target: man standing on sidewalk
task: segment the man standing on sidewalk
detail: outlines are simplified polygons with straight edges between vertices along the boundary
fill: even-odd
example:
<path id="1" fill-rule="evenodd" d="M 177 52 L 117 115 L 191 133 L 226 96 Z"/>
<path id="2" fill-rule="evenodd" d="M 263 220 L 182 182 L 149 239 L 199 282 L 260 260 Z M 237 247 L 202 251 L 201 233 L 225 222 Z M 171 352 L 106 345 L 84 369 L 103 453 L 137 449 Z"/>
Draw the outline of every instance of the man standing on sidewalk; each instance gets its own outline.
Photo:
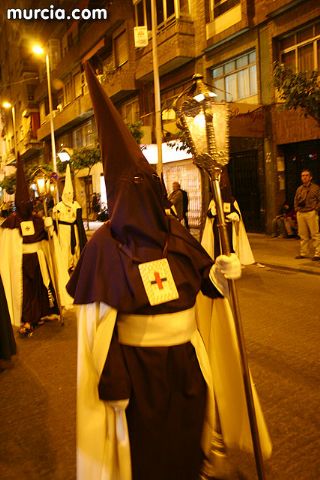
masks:
<path id="1" fill-rule="evenodd" d="M 312 260 L 316 261 L 320 261 L 320 245 L 319 222 L 320 198 L 320 187 L 316 184 L 312 182 L 312 175 L 309 169 L 304 169 L 301 174 L 302 185 L 297 188 L 294 200 L 294 208 L 297 213 L 298 233 L 300 237 L 300 254 L 295 258 L 300 259 L 310 256 L 311 247 L 311 243 L 313 243 L 314 253 Z"/>

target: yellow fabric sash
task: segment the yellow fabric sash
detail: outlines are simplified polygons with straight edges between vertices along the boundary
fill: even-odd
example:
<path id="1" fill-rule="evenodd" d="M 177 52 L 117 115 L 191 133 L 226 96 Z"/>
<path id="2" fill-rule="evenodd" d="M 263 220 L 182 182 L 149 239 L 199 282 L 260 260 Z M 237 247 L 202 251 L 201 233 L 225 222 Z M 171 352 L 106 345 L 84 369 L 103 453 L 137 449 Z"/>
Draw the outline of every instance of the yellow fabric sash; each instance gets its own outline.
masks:
<path id="1" fill-rule="evenodd" d="M 119 314 L 117 321 L 118 334 L 120 343 L 125 345 L 150 347 L 161 346 L 171 346 L 186 343 L 190 340 L 197 328 L 195 317 L 195 306 L 190 309 L 170 314 L 148 315 L 131 315 Z"/>

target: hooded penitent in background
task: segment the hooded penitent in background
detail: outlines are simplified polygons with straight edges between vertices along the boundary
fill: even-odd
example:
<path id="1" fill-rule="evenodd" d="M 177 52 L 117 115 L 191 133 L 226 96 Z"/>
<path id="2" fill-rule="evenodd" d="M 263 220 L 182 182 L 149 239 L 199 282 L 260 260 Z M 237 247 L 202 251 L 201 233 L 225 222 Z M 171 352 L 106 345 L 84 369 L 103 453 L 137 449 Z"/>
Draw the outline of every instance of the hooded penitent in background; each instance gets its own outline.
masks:
<path id="1" fill-rule="evenodd" d="M 86 245 L 67 287 L 78 307 L 77 461 L 77 480 L 151 480 L 197 480 L 204 460 L 209 459 L 216 426 L 215 399 L 218 405 L 225 444 L 251 449 L 251 440 L 241 378 L 241 372 L 229 307 L 221 292 L 225 281 L 221 268 L 232 278 L 237 278 L 242 270 L 235 254 L 229 258 L 219 257 L 215 266 L 203 248 L 176 219 L 165 214 L 161 180 L 146 160 L 91 68 L 87 64 L 86 73 L 98 129 L 111 219 L 97 231 Z M 270 454 L 270 443 L 261 412 L 257 409 L 264 452 Z"/>
<path id="2" fill-rule="evenodd" d="M 82 218 L 82 210 L 80 205 L 74 198 L 73 186 L 72 183 L 69 164 L 67 164 L 64 189 L 62 195 L 62 200 L 53 207 L 53 217 L 58 223 L 58 236 L 62 254 L 62 261 L 65 267 L 69 272 L 73 270 L 77 263 L 81 252 L 87 240 Z"/>
<path id="3" fill-rule="evenodd" d="M 12 324 L 19 327 L 20 334 L 30 334 L 37 325 L 46 317 L 58 312 L 56 300 L 56 292 L 59 287 L 60 301 L 62 305 L 72 302 L 65 289 L 68 278 L 68 274 L 63 269 L 59 261 L 61 254 L 55 234 L 51 237 L 56 251 L 53 259 L 49 248 L 48 235 L 42 218 L 32 213 L 33 207 L 23 169 L 22 161 L 18 155 L 16 177 L 17 177 L 15 198 L 16 212 L 12 213 L 0 226 L 0 271 Z M 53 264 L 56 260 L 59 285 L 54 285 Z"/>
<path id="4" fill-rule="evenodd" d="M 239 258 L 242 265 L 247 265 L 254 264 L 255 260 L 251 248 L 243 221 L 239 206 L 232 194 L 228 174 L 225 167 L 222 171 L 220 185 L 226 224 L 229 241 L 231 251 L 236 253 Z M 202 237 L 201 244 L 214 260 L 221 253 L 221 249 L 216 208 L 214 199 L 211 199 L 208 209 L 206 221 Z"/>

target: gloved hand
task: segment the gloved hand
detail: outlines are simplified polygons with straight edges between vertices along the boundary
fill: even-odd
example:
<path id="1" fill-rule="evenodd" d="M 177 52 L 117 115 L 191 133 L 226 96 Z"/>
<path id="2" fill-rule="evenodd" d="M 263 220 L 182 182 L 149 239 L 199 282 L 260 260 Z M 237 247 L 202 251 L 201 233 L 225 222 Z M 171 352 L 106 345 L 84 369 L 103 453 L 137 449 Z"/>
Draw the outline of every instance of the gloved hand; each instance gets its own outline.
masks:
<path id="1" fill-rule="evenodd" d="M 236 254 L 232 253 L 231 256 L 221 255 L 216 258 L 215 263 L 211 268 L 209 276 L 212 282 L 218 290 L 223 296 L 228 296 L 229 291 L 228 286 L 227 279 L 235 280 L 241 277 L 241 264 L 239 259 Z"/>
<path id="2" fill-rule="evenodd" d="M 52 217 L 45 217 L 44 220 L 44 224 L 46 228 L 48 228 L 53 225 L 53 222 Z"/>
<path id="3" fill-rule="evenodd" d="M 240 219 L 238 214 L 235 212 L 231 212 L 230 214 L 226 215 L 226 219 L 232 222 L 239 222 Z"/>
<path id="4" fill-rule="evenodd" d="M 45 230 L 52 236 L 54 229 L 53 225 L 53 221 L 52 217 L 44 217 L 44 222 Z"/>
<path id="5" fill-rule="evenodd" d="M 216 208 L 215 204 L 213 204 L 210 210 L 211 212 L 211 214 L 213 217 L 217 215 Z"/>
<path id="6" fill-rule="evenodd" d="M 240 261 L 238 257 L 235 253 L 231 253 L 230 256 L 224 255 L 219 255 L 216 259 L 215 264 L 218 269 L 223 273 L 226 279 L 230 279 L 235 280 L 241 277 L 241 265 Z"/>

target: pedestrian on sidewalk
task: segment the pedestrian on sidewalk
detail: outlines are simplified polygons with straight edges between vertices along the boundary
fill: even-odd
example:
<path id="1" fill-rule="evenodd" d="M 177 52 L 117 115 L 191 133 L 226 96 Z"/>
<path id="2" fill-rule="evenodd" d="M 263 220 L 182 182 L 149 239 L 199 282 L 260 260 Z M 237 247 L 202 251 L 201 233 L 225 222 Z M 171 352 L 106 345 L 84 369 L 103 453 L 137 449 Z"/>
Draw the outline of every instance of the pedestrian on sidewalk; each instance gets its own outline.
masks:
<path id="1" fill-rule="evenodd" d="M 294 200 L 294 208 L 297 213 L 298 233 L 300 240 L 300 254 L 295 257 L 297 259 L 307 258 L 313 255 L 312 260 L 316 261 L 320 261 L 320 243 L 319 222 L 320 200 L 320 187 L 316 184 L 312 182 L 312 174 L 310 170 L 304 169 L 301 173 L 302 184 L 297 188 Z"/>
<path id="2" fill-rule="evenodd" d="M 293 208 L 290 208 L 290 205 L 288 201 L 285 201 L 281 207 L 278 214 L 272 221 L 272 238 L 280 237 L 281 238 L 292 238 L 296 237 L 297 227 L 296 214 Z"/>

